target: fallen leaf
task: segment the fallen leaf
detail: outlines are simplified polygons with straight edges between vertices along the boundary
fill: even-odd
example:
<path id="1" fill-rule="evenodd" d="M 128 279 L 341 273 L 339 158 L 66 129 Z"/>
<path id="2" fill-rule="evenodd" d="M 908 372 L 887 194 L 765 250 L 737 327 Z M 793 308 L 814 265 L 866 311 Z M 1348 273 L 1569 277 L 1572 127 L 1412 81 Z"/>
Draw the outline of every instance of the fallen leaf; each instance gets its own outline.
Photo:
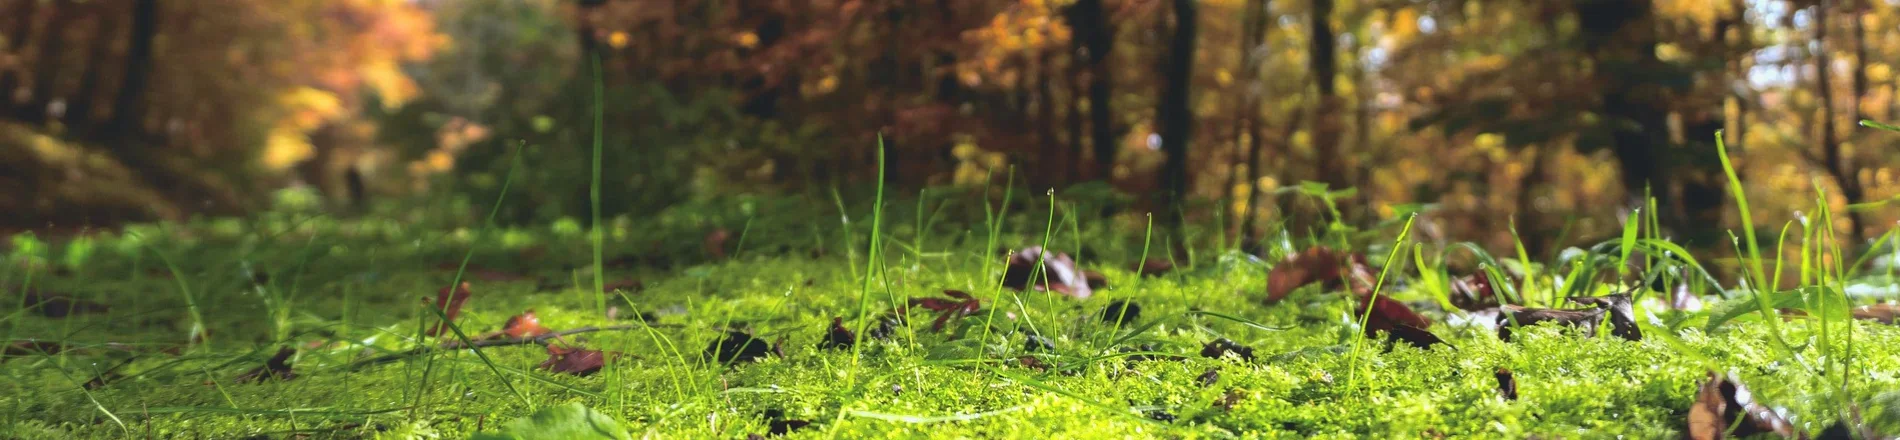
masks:
<path id="1" fill-rule="evenodd" d="M 1038 290 L 1051 290 L 1079 299 L 1085 299 L 1093 294 L 1085 273 L 1077 268 L 1075 263 L 1067 254 L 1061 253 L 1051 254 L 1039 246 L 1031 246 L 1011 255 L 1006 267 L 1003 282 L 1005 286 L 1020 290 L 1032 287 Z M 1039 257 L 1042 261 L 1042 271 L 1035 270 Z"/>
<path id="2" fill-rule="evenodd" d="M 1805 433 L 1796 431 L 1792 424 L 1777 413 L 1755 401 L 1754 396 L 1732 376 L 1719 376 L 1712 371 L 1707 373 L 1707 380 L 1698 387 L 1695 401 L 1691 406 L 1688 418 L 1689 437 L 1694 440 L 1714 440 L 1732 437 L 1741 438 L 1762 434 L 1773 434 L 1783 437 L 1806 438 Z"/>
<path id="3" fill-rule="evenodd" d="M 1196 383 L 1203 387 L 1211 386 L 1218 382 L 1220 378 L 1219 369 L 1217 368 L 1210 368 L 1196 378 Z"/>
<path id="4" fill-rule="evenodd" d="M 1463 310 L 1478 310 L 1499 306 L 1498 301 L 1488 275 L 1480 273 L 1451 280 L 1450 287 L 1452 295 L 1450 300 L 1453 305 Z"/>
<path id="5" fill-rule="evenodd" d="M 1141 314 L 1141 307 L 1136 302 L 1125 300 L 1116 300 L 1109 303 L 1104 309 L 1102 315 L 1102 321 L 1120 326 L 1138 322 Z"/>
<path id="6" fill-rule="evenodd" d="M 1267 304 L 1276 303 L 1298 288 L 1318 282 L 1326 289 L 1335 289 L 1350 282 L 1350 288 L 1356 295 L 1368 296 L 1375 282 L 1374 275 L 1363 255 L 1342 253 L 1322 246 L 1316 246 L 1289 257 L 1269 270 Z"/>
<path id="7" fill-rule="evenodd" d="M 1084 270 L 1082 273 L 1085 282 L 1091 291 L 1097 289 L 1106 289 L 1108 285 L 1105 274 L 1091 270 Z"/>
<path id="8" fill-rule="evenodd" d="M 1900 316 L 1900 305 L 1892 304 L 1875 304 L 1871 305 L 1863 306 L 1852 309 L 1852 316 L 1857 319 L 1874 321 L 1886 324 L 1897 324 L 1896 318 Z"/>
<path id="9" fill-rule="evenodd" d="M 855 344 L 855 334 L 849 329 L 845 327 L 841 317 L 834 317 L 831 327 L 827 333 L 825 339 L 819 343 L 819 348 L 824 349 L 838 349 L 849 348 Z"/>
<path id="10" fill-rule="evenodd" d="M 265 365 L 252 369 L 241 375 L 236 379 L 240 383 L 244 382 L 259 383 L 272 379 L 283 380 L 295 379 L 296 375 L 288 363 L 289 358 L 295 354 L 296 350 L 291 347 L 282 347 L 275 355 L 266 361 Z"/>
<path id="11" fill-rule="evenodd" d="M 714 230 L 708 233 L 703 242 L 703 247 L 707 255 L 714 259 L 722 259 L 727 257 L 726 245 L 731 237 L 730 231 L 722 227 Z"/>
<path id="12" fill-rule="evenodd" d="M 550 357 L 537 366 L 538 368 L 545 369 L 555 373 L 563 373 L 581 376 L 586 376 L 597 372 L 604 367 L 606 354 L 600 351 L 587 349 L 579 347 L 563 347 L 551 344 L 545 347 Z"/>
<path id="13" fill-rule="evenodd" d="M 1513 305 L 1501 306 L 1497 319 L 1498 336 L 1500 340 L 1511 342 L 1513 322 L 1517 326 L 1531 326 L 1544 322 L 1552 322 L 1579 328 L 1586 336 L 1594 336 L 1597 324 L 1605 313 L 1604 309 L 1599 308 L 1593 309 L 1573 310 L 1530 308 Z"/>
<path id="14" fill-rule="evenodd" d="M 527 310 L 521 314 L 510 318 L 505 322 L 500 334 L 512 338 L 522 338 L 539 336 L 553 331 L 542 326 L 533 310 Z"/>
<path id="15" fill-rule="evenodd" d="M 1147 415 L 1150 419 L 1166 423 L 1175 421 L 1177 419 L 1175 415 L 1162 409 L 1155 409 L 1147 413 Z"/>
<path id="16" fill-rule="evenodd" d="M 1151 258 L 1131 265 L 1131 270 L 1142 276 L 1160 276 L 1170 272 L 1173 268 L 1173 264 L 1167 260 Z"/>
<path id="17" fill-rule="evenodd" d="M 441 310 L 447 319 L 433 327 L 427 334 L 431 336 L 438 336 L 448 330 L 448 322 L 455 320 L 459 315 L 460 310 L 463 305 L 472 294 L 469 283 L 463 282 L 451 293 L 451 288 L 445 287 L 439 290 L 434 306 L 437 310 Z"/>
<path id="18" fill-rule="evenodd" d="M 764 358 L 771 350 L 770 344 L 747 333 L 738 331 L 727 331 L 726 336 L 711 342 L 704 351 L 704 357 L 728 364 L 739 362 L 749 362 Z"/>
<path id="19" fill-rule="evenodd" d="M 1499 390 L 1503 398 L 1507 400 L 1517 400 L 1518 396 L 1517 387 L 1513 373 L 1509 370 L 1505 368 L 1498 368 L 1495 372 L 1495 376 L 1499 384 Z"/>
<path id="20" fill-rule="evenodd" d="M 1568 299 L 1572 302 L 1585 305 L 1592 305 L 1608 313 L 1613 335 L 1632 341 L 1639 341 L 1643 338 L 1641 332 L 1635 321 L 1631 300 L 1629 296 L 1620 294 L 1594 297 L 1572 297 Z"/>
<path id="21" fill-rule="evenodd" d="M 1200 353 L 1203 357 L 1218 359 L 1222 358 L 1231 353 L 1243 361 L 1251 361 L 1254 357 L 1253 349 L 1228 339 L 1224 338 L 1220 338 L 1205 344 Z"/>
<path id="22" fill-rule="evenodd" d="M 92 314 L 105 313 L 109 311 L 109 306 L 101 303 L 82 300 L 59 294 L 50 294 L 37 291 L 27 291 L 24 295 L 24 303 L 27 309 L 34 310 L 43 316 L 50 318 L 63 318 L 76 314 Z"/>
<path id="23" fill-rule="evenodd" d="M 944 294 L 950 298 L 912 298 L 909 302 L 910 306 L 920 307 L 931 311 L 938 312 L 937 318 L 933 320 L 931 327 L 932 331 L 941 332 L 948 321 L 959 320 L 980 310 L 980 300 L 965 292 L 957 290 L 944 290 Z"/>
<path id="24" fill-rule="evenodd" d="M 768 435 L 773 436 L 781 436 L 786 435 L 793 431 L 805 428 L 811 424 L 809 420 L 793 419 L 786 419 L 781 410 L 772 409 L 766 411 L 764 414 L 768 420 Z"/>
<path id="25" fill-rule="evenodd" d="M 1432 324 L 1429 320 L 1417 314 L 1403 303 L 1383 296 L 1378 296 L 1369 302 L 1367 297 L 1358 298 L 1359 307 L 1355 312 L 1365 316 L 1366 322 L 1364 333 L 1367 338 L 1377 338 L 1379 333 L 1385 333 L 1387 341 L 1403 341 L 1417 348 L 1426 349 L 1438 344 L 1445 344 L 1442 339 L 1426 330 Z"/>
<path id="26" fill-rule="evenodd" d="M 1047 371 L 1049 367 L 1038 358 L 1036 356 L 1026 355 L 1017 357 L 1018 364 L 1026 368 L 1042 371 Z"/>

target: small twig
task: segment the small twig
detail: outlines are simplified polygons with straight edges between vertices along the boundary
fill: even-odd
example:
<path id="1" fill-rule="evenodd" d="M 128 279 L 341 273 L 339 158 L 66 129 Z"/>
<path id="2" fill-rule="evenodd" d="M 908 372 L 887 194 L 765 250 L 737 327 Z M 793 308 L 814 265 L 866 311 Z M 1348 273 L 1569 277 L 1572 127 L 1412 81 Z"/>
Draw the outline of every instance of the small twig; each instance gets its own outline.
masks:
<path id="1" fill-rule="evenodd" d="M 535 344 L 546 345 L 548 341 L 571 335 L 591 332 L 631 330 L 652 327 L 680 327 L 673 324 L 643 324 L 639 325 L 622 325 L 602 327 L 591 326 L 544 334 L 530 337 L 516 338 L 475 340 L 468 344 L 463 344 L 458 341 L 450 341 L 434 346 L 425 346 L 406 351 L 358 361 L 349 366 L 349 370 L 357 370 L 365 367 L 392 362 L 439 350 L 450 350 L 467 348 L 507 346 Z"/>

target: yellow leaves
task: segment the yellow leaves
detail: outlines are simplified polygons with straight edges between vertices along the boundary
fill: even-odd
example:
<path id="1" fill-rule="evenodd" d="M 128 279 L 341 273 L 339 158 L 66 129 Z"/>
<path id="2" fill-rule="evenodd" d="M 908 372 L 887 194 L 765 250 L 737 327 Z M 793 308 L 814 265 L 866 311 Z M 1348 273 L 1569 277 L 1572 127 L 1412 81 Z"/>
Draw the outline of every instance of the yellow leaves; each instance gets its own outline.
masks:
<path id="1" fill-rule="evenodd" d="M 415 82 L 403 72 L 397 64 L 391 60 L 380 60 L 364 66 L 358 71 L 366 85 L 381 98 L 382 104 L 385 109 L 395 109 L 408 102 L 419 94 L 419 89 Z"/>
<path id="2" fill-rule="evenodd" d="M 975 185 L 984 183 L 984 179 L 988 178 L 993 170 L 1002 170 L 1006 164 L 1006 156 L 1000 152 L 991 152 L 985 151 L 976 145 L 972 137 L 965 135 L 957 135 L 958 143 L 952 148 L 952 154 L 958 161 L 953 177 L 953 185 Z"/>
<path id="3" fill-rule="evenodd" d="M 1673 62 L 1683 60 L 1686 54 L 1679 45 L 1672 43 L 1661 43 L 1656 46 L 1655 53 L 1659 60 L 1667 62 Z"/>
<path id="4" fill-rule="evenodd" d="M 290 123 L 278 123 L 267 134 L 263 153 L 260 159 L 266 168 L 279 171 L 287 169 L 308 158 L 313 155 L 313 149 L 305 132 Z"/>
<path id="5" fill-rule="evenodd" d="M 1893 78 L 1893 74 L 1891 66 L 1886 63 L 1880 63 L 1876 62 L 1868 65 L 1866 73 L 1867 79 L 1872 82 L 1887 82 Z"/>
<path id="6" fill-rule="evenodd" d="M 1391 35 L 1399 37 L 1407 37 L 1418 33 L 1418 13 L 1414 8 L 1407 7 L 1400 9 L 1394 13 L 1392 19 Z"/>
<path id="7" fill-rule="evenodd" d="M 615 49 L 624 49 L 629 43 L 629 35 L 624 31 L 617 30 L 610 33 L 607 40 L 610 46 Z M 754 38 L 754 43 L 756 43 L 756 35 Z"/>
<path id="8" fill-rule="evenodd" d="M 734 37 L 735 42 L 742 48 L 751 49 L 756 48 L 760 42 L 759 36 L 755 32 L 747 31 L 740 33 Z"/>
<path id="9" fill-rule="evenodd" d="M 344 113 L 340 99 L 332 93 L 309 87 L 299 87 L 280 95 L 277 100 L 280 106 L 286 110 L 288 127 L 298 130 L 307 130 L 315 128 Z"/>
<path id="10" fill-rule="evenodd" d="M 1216 70 L 1216 78 L 1217 84 L 1224 87 L 1232 84 L 1234 80 L 1234 76 L 1229 69 L 1223 67 Z"/>

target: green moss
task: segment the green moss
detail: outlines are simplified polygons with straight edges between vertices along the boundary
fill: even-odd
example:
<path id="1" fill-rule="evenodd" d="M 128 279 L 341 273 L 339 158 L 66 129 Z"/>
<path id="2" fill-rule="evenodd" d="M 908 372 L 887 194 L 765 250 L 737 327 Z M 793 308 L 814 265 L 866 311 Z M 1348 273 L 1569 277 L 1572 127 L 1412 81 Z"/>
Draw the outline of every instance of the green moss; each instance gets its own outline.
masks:
<path id="1" fill-rule="evenodd" d="M 1761 320 L 1748 315 L 1709 334 L 1693 323 L 1677 326 L 1681 347 L 1650 339 L 1585 338 L 1555 326 L 1527 329 L 1512 343 L 1499 342 L 1488 329 L 1433 327 L 1457 349 L 1381 351 L 1371 343 L 1352 365 L 1350 304 L 1340 293 L 1304 288 L 1277 305 L 1261 305 L 1266 267 L 1243 259 L 1203 252 L 1198 265 L 1161 278 L 1139 278 L 1123 269 L 1142 249 L 1114 227 L 1089 227 L 1083 266 L 1105 272 L 1110 286 L 1084 302 L 1040 292 L 997 291 L 983 268 L 982 225 L 926 230 L 942 248 L 904 250 L 895 238 L 870 297 L 874 314 L 910 297 L 939 295 L 942 289 L 969 290 L 997 311 L 994 332 L 966 331 L 957 340 L 929 331 L 926 312 L 916 311 L 896 339 L 868 342 L 856 372 L 848 351 L 816 349 L 834 315 L 854 319 L 859 284 L 839 243 L 836 214 L 789 214 L 753 224 L 742 261 L 707 261 L 697 248 L 703 231 L 734 217 L 682 217 L 670 212 L 630 223 L 609 245 L 608 256 L 653 253 L 681 267 L 612 269 L 607 280 L 639 278 L 646 288 L 626 296 L 665 327 L 573 335 L 564 341 L 624 354 L 601 373 L 581 378 L 536 369 L 547 353 L 534 345 L 485 348 L 493 371 L 467 350 L 355 369 L 356 360 L 412 348 L 424 301 L 454 275 L 434 267 L 475 246 L 474 265 L 549 278 L 558 289 L 539 292 L 537 280 L 473 281 L 475 293 L 458 321 L 471 336 L 496 329 L 509 317 L 530 308 L 554 330 L 606 324 L 586 286 L 590 247 L 569 227 L 480 232 L 421 218 L 348 221 L 265 216 L 253 221 L 144 230 L 142 237 L 176 261 L 204 311 L 210 342 L 178 353 L 190 326 L 176 282 L 147 274 L 157 262 L 114 238 L 101 236 L 85 266 L 68 274 L 34 273 L 33 287 L 111 303 L 111 313 L 58 320 L 32 315 L 9 318 L 14 337 L 64 341 L 70 350 L 59 355 L 12 357 L 0 365 L 0 438 L 232 438 L 306 433 L 341 438 L 463 438 L 541 409 L 576 401 L 619 420 L 631 433 L 675 438 L 737 438 L 768 431 L 767 409 L 813 423 L 791 437 L 840 437 L 1523 438 L 1530 436 L 1667 438 L 1679 436 L 1695 388 L 1709 367 L 1736 372 L 1763 402 L 1782 408 L 1801 428 L 1814 432 L 1834 421 L 1840 378 L 1816 375 L 1803 365 L 1825 362 L 1812 319 L 1784 324 L 1799 358 L 1789 360 L 1770 344 Z M 1855 352 L 1845 397 L 1873 414 L 1898 406 L 1880 393 L 1900 386 L 1900 328 L 1862 323 L 1850 334 Z M 699 354 L 726 327 L 743 327 L 782 345 L 785 356 L 729 367 L 706 364 Z M 1100 308 L 1117 298 L 1141 303 L 1143 319 L 1162 321 L 1118 347 L 1107 344 L 1122 334 L 1099 320 Z M 285 344 L 297 347 L 294 380 L 250 384 L 235 380 Z M 1049 371 L 1022 368 L 1023 326 L 1032 326 L 1056 345 L 1041 357 Z M 1255 361 L 1200 358 L 1200 344 L 1223 337 L 1254 347 Z M 1001 237 L 999 243 L 1037 243 L 1046 211 L 1012 208 L 1037 218 L 1011 218 L 1011 229 L 1032 233 Z M 1187 359 L 1135 360 L 1105 354 L 1144 343 Z M 1499 367 L 1515 371 L 1520 400 L 1499 398 L 1493 373 Z M 1428 302 L 1422 289 L 1400 283 L 1386 292 L 1403 301 Z M 91 391 L 81 386 L 98 372 L 121 364 L 113 372 L 126 376 Z M 10 264 L 0 283 L 13 290 L 28 281 L 26 271 Z M 1217 310 L 1279 331 L 1192 313 Z M 1848 340 L 1838 323 L 1828 334 L 1837 347 Z M 1096 219 L 1083 224 L 1136 225 L 1128 219 Z M 1219 381 L 1203 387 L 1198 378 L 1217 369 Z M 519 250 L 539 245 L 546 254 L 525 258 Z M 270 274 L 261 285 L 241 267 Z M 528 398 L 527 404 L 503 387 L 504 379 Z M 1076 243 L 1060 229 L 1051 244 Z M 980 327 L 987 312 L 958 324 Z"/>

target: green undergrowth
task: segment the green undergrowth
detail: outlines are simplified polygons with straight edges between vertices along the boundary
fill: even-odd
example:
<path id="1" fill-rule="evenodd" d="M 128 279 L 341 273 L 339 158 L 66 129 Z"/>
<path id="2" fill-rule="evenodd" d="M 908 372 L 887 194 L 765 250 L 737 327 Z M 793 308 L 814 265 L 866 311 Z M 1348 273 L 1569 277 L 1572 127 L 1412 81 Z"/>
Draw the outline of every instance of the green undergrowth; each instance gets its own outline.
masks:
<path id="1" fill-rule="evenodd" d="M 1755 395 L 1809 433 L 1830 425 L 1851 405 L 1890 434 L 1900 403 L 1900 328 L 1841 319 L 1764 320 L 1751 313 L 1708 327 L 1713 312 L 1682 313 L 1639 303 L 1645 339 L 1591 338 L 1553 325 L 1531 328 L 1507 344 L 1485 328 L 1447 324 L 1454 312 L 1441 308 L 1445 257 L 1465 250 L 1404 247 L 1388 262 L 1398 226 L 1369 232 L 1376 240 L 1333 238 L 1364 249 L 1376 265 L 1393 265 L 1381 294 L 1414 305 L 1452 347 L 1424 350 L 1363 340 L 1347 293 L 1309 285 L 1276 304 L 1263 304 L 1268 269 L 1287 251 L 1314 240 L 1282 237 L 1260 257 L 1248 256 L 1207 229 L 1189 228 L 1187 247 L 1161 236 L 1143 244 L 1145 218 L 1102 214 L 1114 200 L 994 203 L 994 235 L 981 198 L 929 194 L 890 204 L 873 241 L 870 208 L 816 198 L 748 199 L 605 222 L 605 259 L 634 262 L 606 269 L 604 281 L 641 281 L 604 299 L 593 292 L 592 249 L 579 221 L 529 228 L 484 229 L 465 219 L 393 211 L 347 222 L 288 208 L 252 219 L 141 227 L 78 241 L 15 237 L 0 283 L 4 290 L 51 292 L 110 305 L 110 311 L 55 319 L 8 304 L 4 326 L 12 341 L 49 341 L 64 351 L 11 353 L 0 365 L 0 438 L 467 438 L 543 409 L 578 402 L 617 421 L 635 437 L 739 438 L 771 431 L 769 413 L 811 423 L 792 437 L 1128 438 L 1528 438 L 1680 437 L 1697 386 L 1711 370 L 1735 374 Z M 414 348 L 435 314 L 423 305 L 452 280 L 465 253 L 473 294 L 456 322 L 469 337 L 499 329 L 509 317 L 530 309 L 552 330 L 620 324 L 629 328 L 567 336 L 557 343 L 617 353 L 601 372 L 583 377 L 538 369 L 549 353 L 535 344 L 444 351 L 363 367 L 362 360 Z M 971 292 L 983 308 L 935 333 L 932 312 L 916 309 L 890 340 L 866 339 L 857 351 L 817 348 L 836 316 L 856 324 L 861 298 L 875 317 L 914 297 L 942 297 L 945 288 Z M 1087 299 L 998 287 L 1004 268 L 1001 251 L 1045 243 L 1106 276 L 1106 286 Z M 1536 274 L 1516 296 L 1555 306 L 1559 282 L 1589 262 L 1641 258 L 1608 245 L 1559 262 L 1490 261 Z M 730 328 L 779 344 L 782 352 L 753 363 L 720 366 L 701 353 Z M 295 379 L 249 383 L 238 380 L 286 345 Z M 1200 357 L 1202 345 L 1223 337 L 1253 348 L 1253 359 Z M 1104 306 L 1118 299 L 1140 304 L 1140 318 L 1118 327 L 1101 319 Z M 1711 310 L 1731 310 L 1751 296 L 1733 288 L 1702 288 Z M 1144 254 L 1175 262 L 1176 270 L 1160 277 L 1139 277 L 1128 268 Z M 1614 284 L 1573 279 L 1564 288 L 1579 294 L 1610 294 Z M 1502 399 L 1494 371 L 1514 371 L 1519 399 Z M 1050 338 L 1054 349 L 1027 351 L 1030 332 Z M 650 314 L 651 327 L 626 318 L 626 309 Z M 528 279 L 495 280 L 493 273 L 526 274 Z M 601 304 L 624 309 L 610 322 Z M 1815 285 L 1839 284 L 1841 278 L 1815 277 Z M 723 227 L 729 240 L 704 239 Z"/>

